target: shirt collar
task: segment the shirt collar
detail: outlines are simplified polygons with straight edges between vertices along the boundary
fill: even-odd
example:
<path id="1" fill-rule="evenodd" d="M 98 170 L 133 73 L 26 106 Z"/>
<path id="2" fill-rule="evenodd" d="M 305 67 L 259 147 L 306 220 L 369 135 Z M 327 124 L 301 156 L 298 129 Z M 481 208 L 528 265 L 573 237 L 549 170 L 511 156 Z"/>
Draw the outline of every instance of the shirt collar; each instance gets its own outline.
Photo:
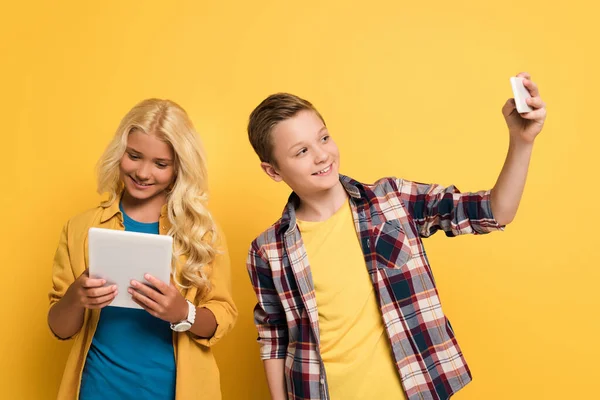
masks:
<path id="1" fill-rule="evenodd" d="M 101 205 L 103 208 L 101 216 L 100 223 L 104 223 L 114 217 L 115 215 L 120 214 L 119 206 L 120 200 L 120 196 L 119 196 L 111 203 L 102 203 Z"/>
<path id="2" fill-rule="evenodd" d="M 279 228 L 279 233 L 283 232 L 287 235 L 294 231 L 296 224 L 296 217 L 295 210 L 298 206 L 300 202 L 299 196 L 294 192 L 292 192 L 289 197 L 286 205 L 283 211 L 281 219 L 281 224 Z M 339 179 L 342 185 L 348 194 L 352 199 L 359 200 L 364 197 L 364 188 L 362 184 L 349 177 L 340 174 Z"/>

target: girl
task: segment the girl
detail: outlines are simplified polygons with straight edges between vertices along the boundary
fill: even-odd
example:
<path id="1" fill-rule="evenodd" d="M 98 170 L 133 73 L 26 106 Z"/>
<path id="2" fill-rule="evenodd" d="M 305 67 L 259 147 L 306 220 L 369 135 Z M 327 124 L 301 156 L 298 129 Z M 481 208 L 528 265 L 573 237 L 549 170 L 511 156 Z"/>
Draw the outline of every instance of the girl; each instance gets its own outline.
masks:
<path id="1" fill-rule="evenodd" d="M 108 201 L 69 220 L 63 229 L 53 264 L 53 287 L 50 292 L 49 325 L 56 338 L 74 340 L 61 383 L 58 399 L 94 400 L 99 399 L 220 399 L 219 373 L 210 347 L 232 329 L 237 316 L 237 311 L 230 294 L 230 267 L 225 241 L 205 205 L 207 198 L 207 185 L 205 161 L 193 126 L 185 111 L 175 103 L 167 100 L 148 99 L 135 106 L 123 119 L 116 133 L 98 163 L 98 192 L 109 194 Z M 157 290 L 133 280 L 130 288 L 124 288 L 143 309 L 109 307 L 117 292 L 116 286 L 106 286 L 104 280 L 90 278 L 87 268 L 87 235 L 89 227 L 96 227 L 168 235 L 174 238 L 174 257 L 171 282 L 162 282 L 149 275 L 145 277 Z"/>

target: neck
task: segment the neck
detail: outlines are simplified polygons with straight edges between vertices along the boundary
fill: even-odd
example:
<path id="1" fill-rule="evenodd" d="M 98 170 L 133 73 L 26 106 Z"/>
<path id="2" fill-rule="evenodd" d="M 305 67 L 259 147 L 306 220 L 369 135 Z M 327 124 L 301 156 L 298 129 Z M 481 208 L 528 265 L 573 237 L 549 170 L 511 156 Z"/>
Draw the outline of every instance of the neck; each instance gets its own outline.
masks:
<path id="1" fill-rule="evenodd" d="M 166 204 L 166 193 L 161 193 L 148 199 L 139 200 L 132 197 L 125 191 L 122 197 L 121 202 L 124 211 L 129 217 L 139 222 L 155 222 L 159 220 L 163 205 Z"/>
<path id="2" fill-rule="evenodd" d="M 300 204 L 296 212 L 297 218 L 304 221 L 323 221 L 329 218 L 344 205 L 348 198 L 347 192 L 339 180 L 336 185 L 328 190 L 308 195 L 299 195 L 300 199 Z"/>

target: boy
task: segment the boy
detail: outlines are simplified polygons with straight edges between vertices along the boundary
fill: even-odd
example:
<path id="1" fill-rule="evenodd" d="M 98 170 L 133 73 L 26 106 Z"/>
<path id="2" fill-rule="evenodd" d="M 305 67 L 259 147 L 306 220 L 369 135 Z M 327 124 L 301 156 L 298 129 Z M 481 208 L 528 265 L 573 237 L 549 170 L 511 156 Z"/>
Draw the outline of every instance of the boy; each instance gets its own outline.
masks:
<path id="1" fill-rule="evenodd" d="M 339 174 L 340 155 L 321 116 L 309 101 L 284 93 L 269 96 L 251 114 L 248 127 L 249 139 L 260 159 L 262 169 L 276 182 L 284 181 L 293 191 L 280 219 L 254 240 L 249 251 L 247 266 L 258 301 L 254 313 L 271 399 L 380 399 L 439 400 L 448 399 L 472 379 L 448 319 L 442 311 L 430 267 L 421 240 L 441 229 L 449 236 L 471 233 L 480 234 L 503 229 L 515 216 L 524 186 L 534 140 L 543 127 L 546 110 L 537 88 L 527 73 L 520 73 L 532 97 L 526 102 L 535 110 L 524 114 L 517 113 L 513 99 L 508 100 L 502 110 L 510 133 L 510 146 L 505 164 L 492 191 L 460 194 L 456 188 L 422 184 L 394 178 L 385 178 L 368 185 Z"/>

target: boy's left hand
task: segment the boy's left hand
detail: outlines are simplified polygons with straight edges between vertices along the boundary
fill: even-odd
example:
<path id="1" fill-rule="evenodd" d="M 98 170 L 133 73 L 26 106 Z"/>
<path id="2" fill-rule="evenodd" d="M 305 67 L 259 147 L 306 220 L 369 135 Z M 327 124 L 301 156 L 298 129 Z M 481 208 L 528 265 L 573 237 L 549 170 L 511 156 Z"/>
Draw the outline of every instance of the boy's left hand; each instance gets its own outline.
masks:
<path id="1" fill-rule="evenodd" d="M 157 289 L 155 289 L 143 283 L 133 280 L 129 283 L 133 286 L 127 290 L 131 294 L 134 301 L 152 315 L 165 321 L 172 323 L 177 323 L 187 318 L 189 308 L 185 299 L 181 294 L 173 282 L 167 284 L 152 276 L 147 274 L 144 278 Z"/>
<path id="2" fill-rule="evenodd" d="M 509 99 L 505 104 L 502 111 L 508 127 L 511 141 L 521 142 L 528 144 L 532 144 L 537 136 L 542 130 L 546 117 L 546 106 L 543 100 L 541 99 L 537 85 L 532 81 L 529 73 L 523 72 L 516 76 L 524 78 L 523 83 L 525 87 L 529 92 L 532 97 L 527 99 L 527 104 L 534 110 L 527 113 L 519 114 L 516 108 L 515 102 L 513 98 Z"/>

